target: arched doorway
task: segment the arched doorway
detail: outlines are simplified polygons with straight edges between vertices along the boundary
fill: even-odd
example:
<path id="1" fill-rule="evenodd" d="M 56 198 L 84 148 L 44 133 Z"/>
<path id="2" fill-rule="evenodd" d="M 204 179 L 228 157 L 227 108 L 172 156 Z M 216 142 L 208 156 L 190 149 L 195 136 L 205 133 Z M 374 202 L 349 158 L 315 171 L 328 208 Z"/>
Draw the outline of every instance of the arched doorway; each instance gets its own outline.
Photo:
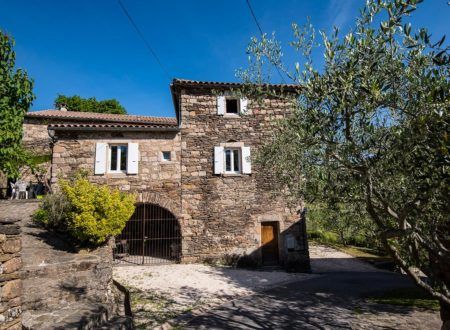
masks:
<path id="1" fill-rule="evenodd" d="M 116 237 L 116 245 L 114 253 L 114 259 L 120 263 L 147 264 L 158 264 L 179 262 L 181 255 L 181 232 L 179 222 L 171 212 L 166 209 L 154 204 L 143 203 L 138 205 L 133 215 L 127 223 L 121 234 Z"/>

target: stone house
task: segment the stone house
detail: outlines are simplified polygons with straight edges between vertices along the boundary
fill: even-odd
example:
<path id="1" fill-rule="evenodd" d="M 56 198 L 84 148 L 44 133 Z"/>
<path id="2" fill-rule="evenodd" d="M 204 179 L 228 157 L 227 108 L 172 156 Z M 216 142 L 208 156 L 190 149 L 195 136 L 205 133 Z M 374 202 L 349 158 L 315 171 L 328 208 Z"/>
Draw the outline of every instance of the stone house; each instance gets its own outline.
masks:
<path id="1" fill-rule="evenodd" d="M 273 194 L 270 173 L 265 173 L 254 161 L 259 147 L 270 138 L 275 120 L 290 114 L 293 105 L 284 98 L 273 97 L 258 101 L 237 96 L 236 90 L 242 86 L 236 83 L 205 82 L 174 79 L 171 88 L 176 118 L 74 112 L 63 109 L 29 112 L 24 123 L 24 143 L 46 152 L 51 150 L 51 181 L 54 185 L 60 177 L 65 178 L 82 168 L 87 171 L 90 181 L 137 193 L 138 205 L 135 213 L 120 236 L 116 238 L 117 246 L 115 254 L 119 262 L 154 263 L 171 261 L 184 262 L 225 259 L 240 256 L 244 262 L 270 264 L 278 263 L 301 269 L 309 269 L 309 259 L 304 220 L 301 215 L 301 205 L 292 206 Z M 294 86 L 272 85 L 273 90 L 285 93 L 296 93 Z"/>

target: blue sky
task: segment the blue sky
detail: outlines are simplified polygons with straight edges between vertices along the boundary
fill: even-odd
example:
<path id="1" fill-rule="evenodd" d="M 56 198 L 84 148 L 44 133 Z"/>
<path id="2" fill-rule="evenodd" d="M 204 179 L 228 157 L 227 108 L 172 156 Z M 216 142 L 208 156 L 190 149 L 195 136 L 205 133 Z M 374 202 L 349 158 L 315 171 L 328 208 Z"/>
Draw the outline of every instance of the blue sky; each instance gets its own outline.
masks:
<path id="1" fill-rule="evenodd" d="M 0 29 L 11 34 L 16 40 L 17 67 L 24 68 L 35 81 L 35 93 L 37 97 L 32 108 L 36 110 L 53 108 L 53 101 L 58 93 L 69 95 L 77 94 L 84 97 L 94 96 L 98 99 L 116 98 L 125 106 L 129 113 L 159 116 L 173 116 L 173 108 L 169 88 L 170 80 L 152 57 L 129 23 L 115 0 L 38 0 L 0 0 Z M 247 66 L 247 57 L 245 50 L 250 38 L 259 34 L 245 0 L 182 0 L 164 1 L 122 0 L 125 5 L 167 69 L 171 77 L 201 80 L 226 81 L 236 81 L 235 70 Z M 316 29 L 331 31 L 333 25 L 337 25 L 344 31 L 353 25 L 359 9 L 366 1 L 360 0 L 252 0 L 252 7 L 264 31 L 270 33 L 274 31 L 284 46 L 291 37 L 291 23 L 305 24 L 308 15 Z M 436 37 L 450 32 L 450 7 L 445 0 L 426 0 L 412 18 L 413 26 L 427 27 Z M 288 56 L 287 63 L 293 62 L 294 58 Z"/>

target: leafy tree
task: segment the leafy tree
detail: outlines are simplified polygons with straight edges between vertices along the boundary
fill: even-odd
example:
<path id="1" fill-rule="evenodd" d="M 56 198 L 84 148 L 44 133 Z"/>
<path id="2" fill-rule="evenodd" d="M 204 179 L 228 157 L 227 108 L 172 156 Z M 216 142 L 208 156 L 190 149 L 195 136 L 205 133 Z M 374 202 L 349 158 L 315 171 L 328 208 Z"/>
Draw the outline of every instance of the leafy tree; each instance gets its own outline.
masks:
<path id="1" fill-rule="evenodd" d="M 99 101 L 94 97 L 88 98 L 83 98 L 77 95 L 72 96 L 58 95 L 55 101 L 55 106 L 59 106 L 65 104 L 68 110 L 72 111 L 87 112 L 105 113 L 114 114 L 127 114 L 126 110 L 116 99 L 112 99 Z"/>
<path id="2" fill-rule="evenodd" d="M 294 99 L 295 111 L 287 120 L 281 121 L 272 142 L 265 147 L 260 156 L 260 162 L 277 177 L 280 188 L 297 198 L 302 197 L 307 201 L 316 200 L 328 203 L 342 203 L 363 208 L 377 227 L 377 235 L 385 248 L 403 270 L 413 278 L 416 283 L 440 301 L 444 326 L 449 326 L 450 312 L 450 212 L 449 133 L 450 110 L 449 47 L 444 46 L 445 38 L 432 43 L 430 34 L 423 28 L 414 32 L 405 20 L 422 0 L 369 0 L 363 9 L 354 29 L 341 38 L 336 28 L 331 35 L 322 34 L 325 61 L 323 69 L 319 70 L 314 67 L 311 54 L 316 45 L 314 28 L 310 25 L 303 28 L 293 25 L 294 39 L 291 44 L 305 63 L 303 70 L 298 62 L 290 69 L 282 63 L 281 48 L 276 39 L 265 35 L 258 41 L 255 37 L 249 46 L 251 57 L 250 68 L 240 72 L 249 93 L 262 96 L 275 95 L 263 85 L 252 88 L 250 83 L 265 83 L 270 75 L 269 69 L 275 65 L 295 84 L 301 85 L 299 97 Z M 428 280 L 420 276 L 420 272 L 426 275 Z"/>
<path id="3" fill-rule="evenodd" d="M 33 86 L 33 82 L 28 76 L 26 72 L 20 69 L 15 70 L 15 53 L 13 49 L 14 41 L 10 36 L 0 31 L 0 132 L 0 170 L 7 178 L 16 178 L 19 174 L 19 167 L 27 162 L 28 156 L 21 143 L 23 133 L 22 130 L 24 116 L 34 100 L 34 95 L 32 91 Z"/>

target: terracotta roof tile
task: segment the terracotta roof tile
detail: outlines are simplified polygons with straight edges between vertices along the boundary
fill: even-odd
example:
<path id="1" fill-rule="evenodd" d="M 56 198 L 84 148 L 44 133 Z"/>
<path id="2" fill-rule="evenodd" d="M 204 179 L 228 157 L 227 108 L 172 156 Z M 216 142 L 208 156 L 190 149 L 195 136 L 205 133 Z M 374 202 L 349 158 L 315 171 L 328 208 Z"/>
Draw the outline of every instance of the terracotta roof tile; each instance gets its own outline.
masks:
<path id="1" fill-rule="evenodd" d="M 235 87 L 236 88 L 244 85 L 243 83 L 235 82 L 228 82 L 206 81 L 200 81 L 184 79 L 176 78 L 172 82 L 172 86 L 191 86 L 215 88 L 231 88 Z M 279 89 L 293 90 L 298 91 L 301 87 L 295 84 L 267 84 L 266 86 L 273 87 Z"/>
<path id="2" fill-rule="evenodd" d="M 160 131 L 168 130 L 173 131 L 178 130 L 178 126 L 174 125 L 156 124 L 146 124 L 124 123 L 57 123 L 48 125 L 48 129 L 61 130 L 79 130 L 86 129 L 113 130 L 120 129 L 143 130 L 162 130 Z"/>
<path id="3" fill-rule="evenodd" d="M 155 117 L 135 115 L 129 115 L 111 114 L 87 112 L 67 111 L 63 111 L 51 109 L 52 110 L 46 110 L 30 112 L 27 113 L 25 117 L 34 118 L 59 119 L 77 122 L 82 121 L 98 122 L 121 123 L 129 123 L 145 125 L 148 124 L 152 125 L 154 124 L 158 125 L 177 126 L 177 119 L 174 117 Z"/>

